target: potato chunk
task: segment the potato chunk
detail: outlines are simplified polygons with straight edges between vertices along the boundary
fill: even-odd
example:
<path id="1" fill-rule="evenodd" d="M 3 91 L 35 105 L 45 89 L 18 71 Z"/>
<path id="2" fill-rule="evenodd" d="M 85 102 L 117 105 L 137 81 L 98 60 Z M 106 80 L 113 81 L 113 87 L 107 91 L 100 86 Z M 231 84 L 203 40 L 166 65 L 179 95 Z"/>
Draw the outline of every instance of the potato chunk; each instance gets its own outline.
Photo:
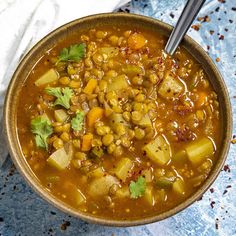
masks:
<path id="1" fill-rule="evenodd" d="M 57 71 L 55 69 L 51 69 L 49 70 L 45 73 L 38 79 L 35 81 L 35 85 L 37 86 L 41 86 L 46 85 L 55 81 L 59 79 L 59 75 Z"/>
<path id="2" fill-rule="evenodd" d="M 205 137 L 204 138 L 189 144 L 185 149 L 188 157 L 190 161 L 194 166 L 198 166 L 199 165 L 209 157 L 211 157 L 214 153 L 214 146 L 212 142 L 209 138 Z"/>
<path id="3" fill-rule="evenodd" d="M 126 179 L 130 170 L 131 170 L 133 166 L 133 162 L 128 158 L 122 158 L 118 163 L 116 167 L 114 172 L 116 176 L 124 182 Z"/>
<path id="4" fill-rule="evenodd" d="M 107 92 L 108 90 L 108 92 L 111 91 L 115 91 L 124 89 L 128 89 L 127 88 L 129 85 L 127 80 L 127 76 L 123 74 L 124 75 L 120 75 L 112 79 L 111 83 L 108 84 Z"/>
<path id="5" fill-rule="evenodd" d="M 71 155 L 67 152 L 66 151 L 64 147 L 61 148 L 57 150 L 51 155 L 50 156 L 47 160 L 48 163 L 52 166 L 60 170 L 64 170 L 70 163 L 71 159 Z"/>
<path id="6" fill-rule="evenodd" d="M 63 123 L 67 120 L 69 116 L 66 112 L 65 110 L 61 109 L 57 110 L 55 110 L 54 113 L 55 118 L 57 122 L 59 122 Z"/>
<path id="7" fill-rule="evenodd" d="M 162 96 L 163 98 L 170 99 L 176 98 L 183 92 L 184 88 L 183 84 L 181 83 L 179 79 L 175 78 L 171 75 L 168 73 L 165 77 L 161 84 L 160 85 L 158 90 L 158 94 Z"/>
<path id="8" fill-rule="evenodd" d="M 170 161 L 171 157 L 171 150 L 170 146 L 167 142 L 165 138 L 162 136 L 160 135 L 143 147 L 143 151 L 146 153 L 147 157 L 151 159 L 152 161 L 161 166 L 165 165 L 166 164 Z"/>
<path id="9" fill-rule="evenodd" d="M 106 175 L 106 176 L 101 177 L 93 180 L 90 184 L 88 188 L 88 193 L 93 197 L 101 196 L 104 195 L 108 194 L 110 187 L 114 184 L 119 184 L 119 181 L 114 177 L 110 175 Z"/>

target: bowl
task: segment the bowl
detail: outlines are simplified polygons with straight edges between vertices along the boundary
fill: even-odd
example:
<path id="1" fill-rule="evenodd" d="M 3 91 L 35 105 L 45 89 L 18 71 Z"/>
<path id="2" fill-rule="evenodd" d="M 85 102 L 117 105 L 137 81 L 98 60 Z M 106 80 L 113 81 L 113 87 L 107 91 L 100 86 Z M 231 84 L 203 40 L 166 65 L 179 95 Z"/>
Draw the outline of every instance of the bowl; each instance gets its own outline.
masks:
<path id="1" fill-rule="evenodd" d="M 109 14 L 102 14 L 94 15 L 78 19 L 62 26 L 50 33 L 35 45 L 25 56 L 20 63 L 13 76 L 9 85 L 5 101 L 4 112 L 4 129 L 11 157 L 18 170 L 32 188 L 44 199 L 57 208 L 71 215 L 92 223 L 114 226 L 128 226 L 141 225 L 162 220 L 175 214 L 186 208 L 201 197 L 214 181 L 223 167 L 228 151 L 231 137 L 232 127 L 232 118 L 231 107 L 228 93 L 223 78 L 215 65 L 208 55 L 194 40 L 187 36 L 185 36 L 182 42 L 182 46 L 194 56 L 196 60 L 200 63 L 206 72 L 214 89 L 218 95 L 220 106 L 220 114 L 225 114 L 220 117 L 221 129 L 221 134 L 222 140 L 220 145 L 219 156 L 209 176 L 201 187 L 193 194 L 183 202 L 175 207 L 167 211 L 160 214 L 145 218 L 132 220 L 114 220 L 95 216 L 91 214 L 79 211 L 58 199 L 45 189 L 28 165 L 23 155 L 18 138 L 17 129 L 17 108 L 20 103 L 20 91 L 23 84 L 29 73 L 39 59 L 43 56 L 45 52 L 51 48 L 60 40 L 64 39 L 73 32 L 103 26 L 108 26 L 117 25 L 126 26 L 149 30 L 160 33 L 164 35 L 169 36 L 172 30 L 171 26 L 157 20 L 147 17 L 132 14 L 120 13 L 113 13 Z"/>

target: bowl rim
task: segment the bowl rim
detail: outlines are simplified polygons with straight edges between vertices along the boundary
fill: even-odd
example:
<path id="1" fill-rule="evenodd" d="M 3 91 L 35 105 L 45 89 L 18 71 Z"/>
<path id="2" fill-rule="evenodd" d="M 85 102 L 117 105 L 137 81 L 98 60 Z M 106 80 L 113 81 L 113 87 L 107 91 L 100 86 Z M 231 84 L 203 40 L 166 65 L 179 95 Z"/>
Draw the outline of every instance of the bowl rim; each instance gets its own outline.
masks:
<path id="1" fill-rule="evenodd" d="M 78 24 L 83 24 L 84 21 L 91 20 L 95 20 L 112 17 L 125 17 L 129 19 L 144 21 L 170 33 L 173 27 L 166 23 L 150 17 L 127 13 L 103 13 L 88 16 L 74 20 L 63 25 L 50 32 L 33 46 L 23 58 L 20 62 L 12 77 L 8 86 L 4 104 L 3 116 L 4 120 L 4 132 L 11 158 L 20 173 L 32 189 L 41 197 L 55 207 L 63 212 L 79 218 L 88 222 L 102 225 L 113 226 L 131 226 L 142 225 L 163 220 L 174 215 L 183 210 L 200 198 L 215 180 L 219 174 L 225 162 L 229 150 L 232 133 L 232 111 L 228 92 L 223 78 L 213 61 L 200 45 L 189 36 L 185 35 L 184 41 L 191 45 L 194 45 L 198 53 L 203 56 L 213 70 L 223 92 L 223 96 L 227 105 L 225 109 L 228 122 L 227 123 L 226 135 L 225 140 L 226 144 L 224 144 L 222 154 L 219 159 L 219 164 L 217 161 L 217 169 L 212 173 L 209 176 L 200 188 L 189 197 L 175 207 L 168 210 L 157 215 L 146 217 L 143 219 L 117 220 L 99 217 L 91 214 L 87 214 L 70 207 L 59 199 L 53 196 L 44 188 L 36 184 L 35 180 L 32 180 L 30 174 L 22 166 L 20 162 L 20 157 L 24 158 L 22 153 L 18 152 L 16 149 L 15 142 L 17 142 L 20 149 L 18 137 L 15 137 L 11 131 L 10 121 L 11 105 L 11 99 L 13 90 L 17 85 L 17 77 L 24 65 L 29 60 L 31 55 L 39 46 L 47 41 L 49 37 L 53 37 L 58 32 L 62 30 L 66 30 L 69 28 Z"/>

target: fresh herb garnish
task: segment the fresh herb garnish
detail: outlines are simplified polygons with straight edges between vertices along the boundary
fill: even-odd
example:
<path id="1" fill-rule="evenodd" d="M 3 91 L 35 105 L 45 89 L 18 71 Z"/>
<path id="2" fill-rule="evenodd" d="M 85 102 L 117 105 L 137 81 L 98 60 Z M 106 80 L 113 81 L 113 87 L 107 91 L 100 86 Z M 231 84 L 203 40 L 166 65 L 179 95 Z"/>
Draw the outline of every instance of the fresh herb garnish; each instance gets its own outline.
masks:
<path id="1" fill-rule="evenodd" d="M 53 132 L 52 126 L 51 125 L 48 120 L 42 117 L 39 116 L 35 118 L 31 121 L 31 129 L 33 133 L 34 135 L 35 133 L 35 139 L 37 147 L 46 148 L 44 149 L 48 150 L 48 146 L 47 139 Z"/>
<path id="2" fill-rule="evenodd" d="M 84 117 L 85 115 L 83 111 L 78 110 L 77 112 L 76 110 L 76 115 L 71 121 L 71 126 L 73 130 L 78 131 L 82 130 L 84 121 Z"/>
<path id="3" fill-rule="evenodd" d="M 52 88 L 53 87 L 49 87 L 45 89 L 46 93 L 50 95 L 55 96 L 57 98 L 54 103 L 54 105 L 60 105 L 68 109 L 70 108 L 70 100 L 73 94 L 73 90 L 68 87 L 62 88 L 58 87 Z"/>
<path id="4" fill-rule="evenodd" d="M 131 182 L 129 186 L 130 191 L 131 195 L 131 198 L 135 198 L 142 197 L 144 195 L 146 187 L 146 182 L 144 177 L 140 176 L 136 182 L 132 181 Z"/>
<path id="5" fill-rule="evenodd" d="M 80 43 L 82 44 L 76 44 L 72 45 L 67 48 L 63 48 L 60 52 L 59 54 L 58 61 L 56 62 L 65 61 L 76 61 L 76 62 L 81 60 L 84 56 L 86 48 L 86 44 L 84 43 Z"/>

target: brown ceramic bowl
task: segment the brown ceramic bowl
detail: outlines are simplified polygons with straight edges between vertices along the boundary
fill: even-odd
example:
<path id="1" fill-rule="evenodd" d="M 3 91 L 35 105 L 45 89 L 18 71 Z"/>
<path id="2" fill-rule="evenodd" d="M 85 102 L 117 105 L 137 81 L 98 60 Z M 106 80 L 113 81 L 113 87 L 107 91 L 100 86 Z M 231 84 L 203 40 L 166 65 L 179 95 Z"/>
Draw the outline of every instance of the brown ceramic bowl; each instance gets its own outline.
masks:
<path id="1" fill-rule="evenodd" d="M 225 161 L 228 152 L 232 128 L 231 108 L 228 93 L 222 77 L 217 68 L 205 51 L 194 41 L 186 35 L 182 44 L 196 59 L 203 67 L 208 75 L 211 82 L 218 96 L 220 102 L 221 122 L 221 135 L 222 139 L 219 153 L 219 157 L 209 176 L 202 186 L 192 195 L 183 202 L 172 209 L 162 213 L 150 217 L 131 220 L 116 220 L 98 217 L 91 214 L 82 212 L 75 209 L 57 198 L 45 189 L 29 167 L 22 153 L 18 138 L 16 122 L 17 118 L 17 107 L 20 106 L 20 99 L 19 95 L 23 84 L 29 73 L 38 60 L 44 55 L 46 51 L 54 46 L 58 40 L 64 39 L 73 32 L 91 28 L 96 28 L 100 26 L 127 25 L 134 28 L 151 30 L 169 36 L 173 27 L 159 21 L 146 17 L 136 15 L 120 13 L 102 14 L 90 16 L 73 21 L 55 30 L 38 42 L 23 59 L 19 65 L 13 76 L 8 89 L 5 102 L 4 116 L 5 120 L 5 131 L 10 153 L 16 167 L 29 184 L 38 194 L 52 205 L 69 214 L 89 222 L 106 225 L 117 226 L 129 226 L 146 224 L 162 220 L 179 212 L 187 207 L 201 197 L 217 177 Z"/>

